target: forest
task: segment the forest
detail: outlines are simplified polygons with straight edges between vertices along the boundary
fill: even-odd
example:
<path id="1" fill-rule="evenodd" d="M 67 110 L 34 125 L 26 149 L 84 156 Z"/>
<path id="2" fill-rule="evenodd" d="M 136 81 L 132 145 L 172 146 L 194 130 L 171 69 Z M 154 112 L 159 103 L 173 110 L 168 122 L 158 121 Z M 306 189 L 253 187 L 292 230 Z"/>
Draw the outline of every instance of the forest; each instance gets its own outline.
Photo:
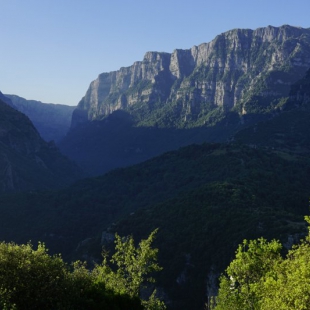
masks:
<path id="1" fill-rule="evenodd" d="M 157 264 L 157 249 L 150 247 L 157 231 L 153 231 L 147 239 L 141 240 L 137 248 L 132 237 L 124 238 L 116 235 L 115 246 L 115 252 L 110 259 L 107 253 L 103 253 L 103 261 L 92 269 L 87 269 L 86 262 L 76 261 L 69 265 L 63 261 L 61 255 L 49 255 L 44 244 L 38 243 L 36 250 L 30 243 L 21 245 L 2 242 L 0 246 L 0 306 L 2 310 L 33 309 L 90 309 L 109 309 L 114 310 L 137 309 L 166 309 L 165 305 L 156 296 L 156 289 L 149 295 L 147 300 L 140 298 L 140 293 L 147 282 L 151 283 L 155 281 L 150 275 L 156 271 L 160 271 L 161 267 Z"/>
<path id="2" fill-rule="evenodd" d="M 116 310 L 129 309 L 166 310 L 165 303 L 156 296 L 155 288 L 145 301 L 141 296 L 150 291 L 146 284 L 154 283 L 153 273 L 162 269 L 157 263 L 157 249 L 151 246 L 157 232 L 155 229 L 146 240 L 141 240 L 137 248 L 132 237 L 123 238 L 116 234 L 115 245 L 115 252 L 110 260 L 108 252 L 103 252 L 103 261 L 92 269 L 88 270 L 85 262 L 77 261 L 69 265 L 64 262 L 60 255 L 49 255 L 44 244 L 39 243 L 36 250 L 30 243 L 23 245 L 1 242 L 0 247 L 0 307 L 4 310 L 33 309 L 109 309 Z M 273 310 L 308 309 L 310 298 L 310 273 L 308 268 L 310 260 L 310 229 L 308 225 L 308 235 L 288 251 L 283 251 L 283 245 L 276 239 L 269 241 L 262 237 L 254 240 L 244 240 L 238 247 L 234 258 L 225 271 L 219 278 L 220 285 L 218 295 L 209 296 L 204 309 L 211 310 L 253 310 L 268 309 Z M 305 216 L 306 221 L 310 226 L 310 216 Z"/>

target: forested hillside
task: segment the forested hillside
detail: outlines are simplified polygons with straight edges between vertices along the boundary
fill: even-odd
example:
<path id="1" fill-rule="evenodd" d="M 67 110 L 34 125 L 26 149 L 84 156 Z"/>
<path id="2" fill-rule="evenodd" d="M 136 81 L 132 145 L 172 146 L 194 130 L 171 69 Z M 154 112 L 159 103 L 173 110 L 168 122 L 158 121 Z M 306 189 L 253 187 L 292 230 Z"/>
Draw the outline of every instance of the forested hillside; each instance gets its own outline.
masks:
<path id="1" fill-rule="evenodd" d="M 55 192 L 33 192 L 15 196 L 0 196 L 0 214 L 3 221 L 0 232 L 0 238 L 7 241 L 23 242 L 40 240 L 45 242 L 51 250 L 62 253 L 69 260 L 80 255 L 90 261 L 98 259 L 102 243 L 109 247 L 109 241 L 116 230 L 122 235 L 132 234 L 136 238 L 145 238 L 154 228 L 159 228 L 158 237 L 155 244 L 159 251 L 159 263 L 164 268 L 158 280 L 158 284 L 163 290 L 175 309 L 187 309 L 191 304 L 194 309 L 200 309 L 204 302 L 207 294 L 213 294 L 216 287 L 216 278 L 229 262 L 237 245 L 244 238 L 254 238 L 262 236 L 282 239 L 286 242 L 293 240 L 305 231 L 305 226 L 302 220 L 303 215 L 307 213 L 310 184 L 309 178 L 310 166 L 308 158 L 296 157 L 284 158 L 272 153 L 241 145 L 204 144 L 190 146 L 164 155 L 135 166 L 113 171 L 103 176 L 82 181 L 67 189 Z"/>
<path id="2" fill-rule="evenodd" d="M 0 100 L 0 192 L 17 191 L 58 188 L 72 183 L 85 175 L 79 167 L 63 155 L 62 155 L 53 142 L 48 143 L 43 140 L 31 122 L 25 115 L 11 107 L 6 103 Z"/>
<path id="3" fill-rule="evenodd" d="M 52 140 L 58 142 L 63 139 L 69 130 L 71 123 L 72 113 L 75 108 L 74 106 L 70 106 L 58 104 L 53 104 L 43 103 L 39 101 L 33 100 L 27 100 L 19 96 L 15 95 L 4 95 L 9 98 L 17 110 L 27 115 L 34 125 L 40 134 L 43 139 L 48 142 Z"/>

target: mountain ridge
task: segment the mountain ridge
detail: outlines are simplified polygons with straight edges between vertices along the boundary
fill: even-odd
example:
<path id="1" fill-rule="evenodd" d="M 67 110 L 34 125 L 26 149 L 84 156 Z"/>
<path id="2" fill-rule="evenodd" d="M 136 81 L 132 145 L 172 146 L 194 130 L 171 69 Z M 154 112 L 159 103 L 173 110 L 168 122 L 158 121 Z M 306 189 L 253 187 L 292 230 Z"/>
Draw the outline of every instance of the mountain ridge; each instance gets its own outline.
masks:
<path id="1" fill-rule="evenodd" d="M 75 107 L 61 104 L 44 103 L 40 101 L 32 100 L 28 100 L 20 96 L 14 95 L 5 94 L 5 97 L 11 101 L 13 106 L 19 111 L 23 113 L 28 116 L 34 125 L 37 129 L 44 140 L 48 142 L 52 140 L 58 143 L 66 135 L 70 127 L 71 123 L 72 113 Z"/>
<path id="2" fill-rule="evenodd" d="M 24 191 L 37 189 L 58 188 L 67 185 L 84 176 L 80 168 L 60 153 L 56 146 L 53 142 L 48 143 L 43 140 L 29 118 L 0 99 L 0 172 L 0 193 L 11 191 Z"/>
<path id="3" fill-rule="evenodd" d="M 218 107 L 229 110 L 240 103 L 239 111 L 243 114 L 247 113 L 246 104 L 251 97 L 253 87 L 260 82 L 261 74 L 276 74 L 282 67 L 287 66 L 285 78 L 291 81 L 281 80 L 271 77 L 267 85 L 262 85 L 262 90 L 257 94 L 276 98 L 288 94 L 284 87 L 298 80 L 310 66 L 310 30 L 298 27 L 286 26 L 274 27 L 270 26 L 254 30 L 246 29 L 234 29 L 218 35 L 211 42 L 198 45 L 186 50 L 176 49 L 173 53 L 157 52 L 147 52 L 142 61 L 135 62 L 132 66 L 119 68 L 119 70 L 100 74 L 97 79 L 92 82 L 86 94 L 79 103 L 73 114 L 72 123 L 73 127 L 81 121 L 99 119 L 106 116 L 119 109 L 128 110 L 131 114 L 135 114 L 134 105 L 147 106 L 151 110 L 158 110 L 154 105 L 165 107 L 170 104 L 177 103 L 177 107 L 170 107 L 176 112 L 179 108 L 178 117 L 184 119 L 173 126 L 185 126 L 187 119 L 191 119 L 194 123 L 202 117 L 198 115 L 205 110 L 205 114 Z M 141 122 L 138 118 L 137 123 L 146 124 L 145 117 Z M 155 121 L 150 121 L 150 125 L 155 125 Z"/>
<path id="4" fill-rule="evenodd" d="M 172 54 L 161 52 L 147 52 L 143 61 L 135 62 L 132 66 L 108 73 L 102 73 L 92 83 L 72 115 L 72 126 L 66 137 L 59 145 L 64 154 L 76 161 L 94 176 L 115 168 L 137 163 L 170 150 L 193 143 L 229 141 L 239 131 L 258 122 L 265 121 L 284 111 L 294 108 L 290 99 L 291 87 L 305 76 L 310 66 L 310 29 L 285 25 L 280 27 L 270 26 L 253 30 L 234 29 L 221 34 L 210 42 L 184 50 L 177 49 Z"/>

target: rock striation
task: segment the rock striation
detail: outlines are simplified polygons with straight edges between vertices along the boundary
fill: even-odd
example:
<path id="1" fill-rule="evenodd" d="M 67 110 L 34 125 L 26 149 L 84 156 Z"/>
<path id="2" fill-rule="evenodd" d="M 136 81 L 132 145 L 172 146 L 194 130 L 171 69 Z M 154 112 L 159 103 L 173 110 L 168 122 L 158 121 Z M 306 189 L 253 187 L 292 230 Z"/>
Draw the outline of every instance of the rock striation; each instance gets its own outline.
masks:
<path id="1" fill-rule="evenodd" d="M 236 29 L 220 34 L 213 40 L 187 50 L 176 50 L 172 53 L 150 52 L 146 53 L 143 60 L 136 62 L 131 66 L 113 72 L 100 74 L 92 83 L 73 113 L 71 128 L 66 137 L 58 145 L 64 154 L 78 163 L 92 175 L 97 175 L 118 167 L 122 167 L 138 163 L 171 150 L 194 143 L 233 141 L 237 132 L 253 125 L 273 118 L 277 115 L 301 105 L 300 100 L 309 97 L 306 84 L 299 89 L 298 98 L 293 99 L 292 91 L 303 81 L 310 67 L 310 28 L 306 29 L 286 25 L 279 27 L 267 27 L 254 30 L 246 29 Z"/>
<path id="2" fill-rule="evenodd" d="M 132 66 L 108 73 L 102 73 L 91 83 L 89 88 L 73 113 L 72 122 L 72 127 L 88 120 L 102 119 L 116 110 L 125 110 L 135 117 L 137 125 L 158 126 L 164 127 L 171 126 L 176 127 L 199 126 L 212 123 L 211 117 L 215 110 L 226 112 L 234 109 L 241 115 L 249 113 L 267 113 L 280 107 L 282 98 L 288 96 L 292 84 L 303 77 L 310 66 L 310 28 L 306 29 L 285 25 L 280 27 L 274 27 L 270 26 L 254 30 L 246 29 L 235 29 L 218 35 L 213 41 L 195 46 L 187 50 L 176 49 L 173 53 L 151 52 L 146 53 L 143 60 L 135 62 Z"/>

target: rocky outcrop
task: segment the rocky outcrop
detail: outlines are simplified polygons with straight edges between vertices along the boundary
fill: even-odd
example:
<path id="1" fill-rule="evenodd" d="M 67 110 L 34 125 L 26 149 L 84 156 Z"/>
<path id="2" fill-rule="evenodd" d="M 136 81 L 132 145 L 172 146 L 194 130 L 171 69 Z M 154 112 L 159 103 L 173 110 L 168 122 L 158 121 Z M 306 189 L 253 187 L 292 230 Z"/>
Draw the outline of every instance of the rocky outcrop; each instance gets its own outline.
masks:
<path id="1" fill-rule="evenodd" d="M 51 104 L 43 103 L 39 101 L 31 100 L 27 100 L 23 98 L 16 95 L 4 95 L 12 104 L 17 110 L 27 115 L 34 125 L 42 137 L 45 141 L 49 141 L 53 140 L 56 142 L 60 141 L 67 133 L 70 127 L 71 123 L 72 113 L 75 108 L 76 107 L 58 104 Z"/>
<path id="2" fill-rule="evenodd" d="M 212 41 L 186 50 L 176 50 L 172 53 L 147 52 L 142 62 L 135 62 L 132 66 L 112 72 L 100 74 L 98 78 L 92 82 L 86 94 L 72 115 L 72 126 L 68 134 L 59 146 L 64 154 L 77 162 L 94 176 L 118 167 L 128 166 L 180 147 L 194 143 L 232 141 L 236 133 L 244 128 L 272 118 L 280 112 L 296 107 L 289 99 L 292 95 L 290 89 L 296 87 L 296 82 L 301 81 L 310 67 L 310 30 L 290 26 L 268 27 L 254 30 L 244 29 L 236 29 L 221 34 Z M 308 98 L 307 87 L 303 86 L 298 93 L 299 98 Z"/>
<path id="3" fill-rule="evenodd" d="M 79 168 L 68 159 L 61 154 L 53 142 L 48 143 L 43 140 L 29 119 L 23 114 L 0 100 L 0 192 L 13 191 L 18 191 L 60 187 L 68 184 L 83 176 Z"/>
<path id="4" fill-rule="evenodd" d="M 277 108 L 280 98 L 288 96 L 291 85 L 302 77 L 310 66 L 310 29 L 306 29 L 285 25 L 281 27 L 273 27 L 259 28 L 255 30 L 243 29 L 235 29 L 218 35 L 213 41 L 196 46 L 188 50 L 176 50 L 172 53 L 147 52 L 142 61 L 135 62 L 132 66 L 108 73 L 103 73 L 91 83 L 89 88 L 73 114 L 72 126 L 87 120 L 101 119 L 116 110 L 125 110 L 136 117 L 138 125 L 159 125 L 163 127 L 167 126 L 167 111 L 172 114 L 174 119 L 172 126 L 181 127 L 202 125 L 210 123 L 210 113 L 217 109 L 224 111 L 237 110 L 240 114 L 255 113 L 264 113 Z"/>

